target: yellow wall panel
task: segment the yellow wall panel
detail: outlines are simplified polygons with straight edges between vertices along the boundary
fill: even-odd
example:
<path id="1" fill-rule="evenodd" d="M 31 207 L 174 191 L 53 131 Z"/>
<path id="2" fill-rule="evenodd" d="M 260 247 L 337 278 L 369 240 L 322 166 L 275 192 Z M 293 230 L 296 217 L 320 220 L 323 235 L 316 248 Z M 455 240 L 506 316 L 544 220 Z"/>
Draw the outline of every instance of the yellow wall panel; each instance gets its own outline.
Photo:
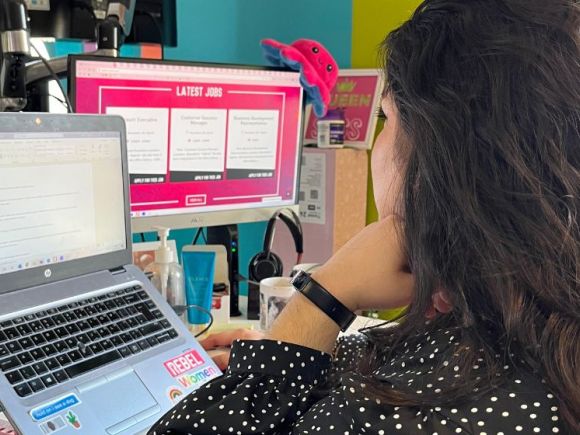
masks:
<path id="1" fill-rule="evenodd" d="M 353 26 L 351 63 L 353 68 L 370 68 L 381 67 L 378 63 L 378 48 L 388 33 L 396 28 L 410 17 L 413 12 L 421 2 L 420 0 L 353 0 Z M 369 186 L 367 206 L 367 222 L 377 221 L 377 212 L 373 197 L 369 170 Z M 376 128 L 382 128 L 381 124 Z"/>

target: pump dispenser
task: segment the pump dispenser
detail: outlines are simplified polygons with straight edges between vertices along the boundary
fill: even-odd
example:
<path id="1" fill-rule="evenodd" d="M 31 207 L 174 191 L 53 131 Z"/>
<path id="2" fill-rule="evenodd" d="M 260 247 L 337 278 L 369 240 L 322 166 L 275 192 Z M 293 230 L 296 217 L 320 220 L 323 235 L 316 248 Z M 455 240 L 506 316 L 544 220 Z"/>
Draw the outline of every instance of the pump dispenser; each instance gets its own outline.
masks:
<path id="1" fill-rule="evenodd" d="M 150 282 L 158 289 L 162 295 L 172 307 L 185 306 L 185 297 L 183 276 L 183 272 L 182 268 L 176 260 L 174 253 L 169 247 L 167 242 L 170 230 L 168 228 L 158 227 L 157 229 L 161 246 L 155 252 L 155 261 L 146 267 L 145 272 L 151 274 Z M 185 321 L 184 314 L 181 319 Z"/>

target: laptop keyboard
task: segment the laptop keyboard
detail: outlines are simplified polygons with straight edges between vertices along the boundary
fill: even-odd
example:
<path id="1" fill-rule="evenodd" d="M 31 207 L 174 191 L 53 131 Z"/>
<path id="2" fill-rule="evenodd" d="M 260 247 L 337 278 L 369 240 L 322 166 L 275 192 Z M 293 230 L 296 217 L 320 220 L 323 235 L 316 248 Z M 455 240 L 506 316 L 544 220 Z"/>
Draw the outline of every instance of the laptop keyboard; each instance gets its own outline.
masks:
<path id="1" fill-rule="evenodd" d="M 140 285 L 127 288 L 20 317 L 0 323 L 0 368 L 18 395 L 23 398 L 110 363 L 139 353 L 176 338 L 178 334 Z"/>

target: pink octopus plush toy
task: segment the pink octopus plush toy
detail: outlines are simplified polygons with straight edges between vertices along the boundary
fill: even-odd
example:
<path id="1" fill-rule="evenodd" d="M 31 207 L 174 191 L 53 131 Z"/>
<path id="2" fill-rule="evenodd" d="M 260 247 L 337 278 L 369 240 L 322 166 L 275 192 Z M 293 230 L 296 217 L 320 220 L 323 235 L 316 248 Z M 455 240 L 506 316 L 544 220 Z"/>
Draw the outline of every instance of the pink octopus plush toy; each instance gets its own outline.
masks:
<path id="1" fill-rule="evenodd" d="M 338 65 L 330 53 L 323 45 L 316 41 L 307 39 L 300 39 L 289 45 L 270 39 L 265 39 L 260 42 L 266 58 L 272 65 L 288 67 L 301 72 L 300 81 L 307 95 L 307 101 L 312 103 L 314 111 L 317 117 L 323 117 L 327 111 L 331 96 L 331 91 L 336 83 L 338 74 Z"/>

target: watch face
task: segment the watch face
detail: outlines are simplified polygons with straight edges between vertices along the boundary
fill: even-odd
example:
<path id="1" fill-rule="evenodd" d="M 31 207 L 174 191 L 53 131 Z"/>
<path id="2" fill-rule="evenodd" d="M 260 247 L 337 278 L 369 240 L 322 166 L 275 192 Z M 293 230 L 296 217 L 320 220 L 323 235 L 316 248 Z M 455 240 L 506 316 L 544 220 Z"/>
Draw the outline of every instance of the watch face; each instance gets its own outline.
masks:
<path id="1" fill-rule="evenodd" d="M 301 289 L 306 283 L 309 278 L 309 275 L 303 271 L 300 271 L 291 281 L 294 287 Z"/>

